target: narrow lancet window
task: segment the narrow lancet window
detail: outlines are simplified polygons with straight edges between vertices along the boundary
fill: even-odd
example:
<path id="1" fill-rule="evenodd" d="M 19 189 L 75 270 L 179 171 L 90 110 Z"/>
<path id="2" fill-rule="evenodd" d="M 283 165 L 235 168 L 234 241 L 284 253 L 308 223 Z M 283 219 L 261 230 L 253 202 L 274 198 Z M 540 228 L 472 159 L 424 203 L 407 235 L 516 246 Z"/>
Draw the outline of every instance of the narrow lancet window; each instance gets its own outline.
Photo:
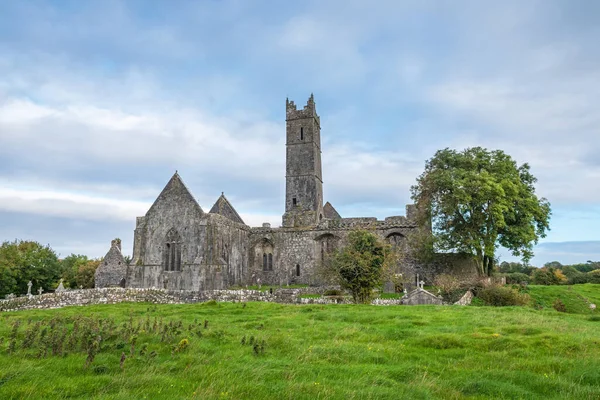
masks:
<path id="1" fill-rule="evenodd" d="M 298 263 L 296 266 L 296 276 L 300 276 L 300 266 Z"/>
<path id="2" fill-rule="evenodd" d="M 271 271 L 273 270 L 273 257 L 272 253 L 269 253 L 268 258 L 268 270 Z"/>
<path id="3" fill-rule="evenodd" d="M 268 266 L 267 255 L 266 253 L 263 253 L 263 270 L 268 270 Z"/>
<path id="4" fill-rule="evenodd" d="M 304 136 L 303 127 L 301 127 L 300 132 L 300 140 L 304 140 Z"/>
<path id="5" fill-rule="evenodd" d="M 181 239 L 178 233 L 175 229 L 171 229 L 167 234 L 165 242 L 163 261 L 165 271 L 181 271 Z"/>

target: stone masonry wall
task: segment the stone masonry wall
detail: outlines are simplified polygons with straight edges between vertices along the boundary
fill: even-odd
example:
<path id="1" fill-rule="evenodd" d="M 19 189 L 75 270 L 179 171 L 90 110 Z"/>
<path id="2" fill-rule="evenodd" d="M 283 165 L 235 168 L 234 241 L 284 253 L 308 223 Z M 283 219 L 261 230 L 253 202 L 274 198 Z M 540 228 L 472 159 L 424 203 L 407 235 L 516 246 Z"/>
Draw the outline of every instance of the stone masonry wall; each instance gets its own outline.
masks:
<path id="1" fill-rule="evenodd" d="M 96 270 L 95 275 L 95 288 L 126 286 L 127 266 L 121 252 L 121 243 L 120 239 L 116 239 L 111 242 L 111 247 Z"/>

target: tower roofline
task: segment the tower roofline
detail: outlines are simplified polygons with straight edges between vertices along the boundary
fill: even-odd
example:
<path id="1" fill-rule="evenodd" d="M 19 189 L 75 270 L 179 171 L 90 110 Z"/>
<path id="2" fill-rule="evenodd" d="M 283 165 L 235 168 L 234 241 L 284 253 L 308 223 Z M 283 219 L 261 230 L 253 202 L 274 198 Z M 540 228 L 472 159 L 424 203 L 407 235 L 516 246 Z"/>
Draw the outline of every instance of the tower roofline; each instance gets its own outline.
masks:
<path id="1" fill-rule="evenodd" d="M 315 101 L 314 100 L 314 96 L 312 92 L 306 104 L 302 109 L 298 110 L 296 105 L 294 101 L 290 101 L 289 98 L 286 98 L 286 121 L 300 119 L 311 118 L 315 118 L 320 126 L 320 119 L 318 114 L 317 114 Z"/>

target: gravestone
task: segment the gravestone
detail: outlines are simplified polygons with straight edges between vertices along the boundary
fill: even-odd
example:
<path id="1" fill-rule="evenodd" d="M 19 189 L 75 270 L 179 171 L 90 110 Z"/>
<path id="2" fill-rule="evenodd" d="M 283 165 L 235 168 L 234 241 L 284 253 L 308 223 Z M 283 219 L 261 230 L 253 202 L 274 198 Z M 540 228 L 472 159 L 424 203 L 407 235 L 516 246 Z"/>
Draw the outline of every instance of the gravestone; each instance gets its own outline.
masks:
<path id="1" fill-rule="evenodd" d="M 56 293 L 60 293 L 65 291 L 65 289 L 63 283 L 63 279 L 61 279 L 58 286 L 55 291 Z"/>
<path id="2" fill-rule="evenodd" d="M 32 286 L 32 282 L 30 280 L 27 285 L 28 287 L 27 296 L 30 297 L 32 296 L 31 290 Z"/>

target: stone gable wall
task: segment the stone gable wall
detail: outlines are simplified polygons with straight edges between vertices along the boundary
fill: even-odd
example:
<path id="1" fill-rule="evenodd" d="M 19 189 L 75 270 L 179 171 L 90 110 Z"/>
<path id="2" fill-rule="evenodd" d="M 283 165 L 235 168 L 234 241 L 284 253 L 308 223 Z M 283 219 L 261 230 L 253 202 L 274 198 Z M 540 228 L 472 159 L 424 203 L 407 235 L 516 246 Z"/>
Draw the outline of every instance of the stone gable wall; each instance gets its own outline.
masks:
<path id="1" fill-rule="evenodd" d="M 110 287 L 125 286 L 127 273 L 127 266 L 121 252 L 121 241 L 117 239 L 112 241 L 110 250 L 105 256 L 102 262 L 95 271 L 95 287 L 98 288 Z"/>

